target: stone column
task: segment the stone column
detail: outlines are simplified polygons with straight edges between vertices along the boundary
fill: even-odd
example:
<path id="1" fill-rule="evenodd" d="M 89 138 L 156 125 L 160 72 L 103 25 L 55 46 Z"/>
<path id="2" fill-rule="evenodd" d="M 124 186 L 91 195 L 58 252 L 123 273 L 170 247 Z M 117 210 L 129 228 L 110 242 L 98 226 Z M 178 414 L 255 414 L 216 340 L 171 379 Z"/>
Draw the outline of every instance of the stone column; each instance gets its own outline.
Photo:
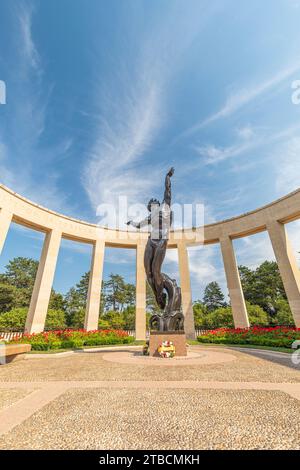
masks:
<path id="1" fill-rule="evenodd" d="M 49 302 L 53 281 L 62 234 L 60 230 L 54 229 L 46 234 L 41 256 L 33 290 L 25 327 L 25 332 L 30 333 L 35 333 L 42 332 L 44 329 L 45 323 Z"/>
<path id="2" fill-rule="evenodd" d="M 144 259 L 145 243 L 139 241 L 136 248 L 136 307 L 135 330 L 135 336 L 137 340 L 146 340 L 146 276 L 144 266 Z"/>
<path id="3" fill-rule="evenodd" d="M 181 291 L 182 299 L 182 308 L 185 319 L 184 322 L 184 326 L 187 339 L 195 339 L 195 331 L 193 310 L 191 288 L 189 266 L 189 262 L 187 248 L 185 242 L 177 242 L 178 253 L 178 257 L 180 280 Z"/>
<path id="4" fill-rule="evenodd" d="M 11 212 L 4 209 L 1 209 L 0 214 L 0 254 L 1 254 L 6 238 L 12 219 L 12 214 Z"/>
<path id="5" fill-rule="evenodd" d="M 250 326 L 244 297 L 241 284 L 239 273 L 233 246 L 232 241 L 229 236 L 225 236 L 220 238 L 220 242 L 225 271 L 232 310 L 233 317 L 235 328 L 247 328 Z"/>
<path id="6" fill-rule="evenodd" d="M 104 240 L 97 240 L 93 246 L 93 250 L 90 273 L 87 301 L 85 320 L 84 328 L 88 331 L 98 329 L 99 312 L 100 308 L 101 291 L 103 268 L 104 256 L 105 248 L 105 244 Z"/>
<path id="7" fill-rule="evenodd" d="M 294 254 L 284 226 L 281 222 L 273 221 L 267 224 L 267 228 L 277 262 L 288 300 L 294 319 L 296 327 L 300 329 L 300 274 Z"/>

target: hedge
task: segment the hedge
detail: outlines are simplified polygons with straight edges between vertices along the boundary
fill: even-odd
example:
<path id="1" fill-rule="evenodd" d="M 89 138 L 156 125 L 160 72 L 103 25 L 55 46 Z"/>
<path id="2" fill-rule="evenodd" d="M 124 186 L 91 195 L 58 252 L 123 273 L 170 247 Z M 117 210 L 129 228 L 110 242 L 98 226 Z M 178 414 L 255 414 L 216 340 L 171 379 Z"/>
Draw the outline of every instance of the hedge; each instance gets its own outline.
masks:
<path id="1" fill-rule="evenodd" d="M 255 326 L 248 329 L 234 329 L 222 328 L 210 331 L 205 334 L 197 337 L 198 341 L 202 343 L 227 344 L 253 345 L 277 347 L 291 348 L 293 342 L 300 339 L 300 329 L 289 327 L 278 326 L 276 327 L 263 327 Z"/>
<path id="2" fill-rule="evenodd" d="M 32 345 L 32 350 L 41 351 L 56 349 L 72 349 L 81 348 L 85 346 L 91 346 L 117 344 L 128 344 L 134 342 L 134 337 L 128 335 L 128 333 L 122 330 L 96 330 L 92 331 L 78 330 L 59 330 L 55 331 L 44 332 L 35 334 L 24 334 L 21 338 L 10 341 L 10 344 L 28 343 Z"/>

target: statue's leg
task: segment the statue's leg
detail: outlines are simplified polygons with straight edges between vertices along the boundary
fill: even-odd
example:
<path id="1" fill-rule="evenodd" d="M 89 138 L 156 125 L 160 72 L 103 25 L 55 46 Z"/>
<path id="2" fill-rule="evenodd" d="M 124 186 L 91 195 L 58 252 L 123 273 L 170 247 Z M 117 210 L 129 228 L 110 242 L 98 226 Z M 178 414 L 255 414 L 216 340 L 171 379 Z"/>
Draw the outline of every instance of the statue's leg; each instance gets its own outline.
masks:
<path id="1" fill-rule="evenodd" d="M 153 276 L 152 271 L 152 263 L 154 255 L 154 247 L 152 246 L 150 238 L 149 238 L 147 243 L 146 246 L 144 254 L 144 265 L 147 278 L 148 281 L 150 285 L 155 294 L 155 288 Z"/>
<path id="2" fill-rule="evenodd" d="M 163 297 L 163 293 L 164 285 L 163 278 L 161 272 L 161 267 L 165 257 L 167 246 L 168 240 L 163 239 L 156 242 L 156 246 L 152 263 L 152 267 L 151 269 L 155 287 L 155 293 L 157 302 L 163 310 L 165 306 L 165 300 Z"/>

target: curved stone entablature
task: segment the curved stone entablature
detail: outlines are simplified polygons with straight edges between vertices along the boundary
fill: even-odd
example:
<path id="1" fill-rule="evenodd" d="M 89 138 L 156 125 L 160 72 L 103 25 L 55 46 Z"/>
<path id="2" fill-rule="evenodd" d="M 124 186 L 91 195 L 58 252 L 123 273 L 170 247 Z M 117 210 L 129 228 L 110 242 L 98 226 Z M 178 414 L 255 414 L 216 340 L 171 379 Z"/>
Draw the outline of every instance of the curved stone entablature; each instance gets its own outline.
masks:
<path id="1" fill-rule="evenodd" d="M 0 254 L 9 228 L 11 221 L 45 233 L 45 239 L 26 324 L 26 331 L 33 332 L 42 331 L 44 327 L 60 243 L 62 238 L 93 244 L 93 252 L 85 324 L 85 328 L 89 330 L 97 328 L 104 253 L 105 247 L 136 248 L 136 337 L 142 340 L 145 336 L 146 287 L 143 260 L 144 247 L 148 237 L 147 232 L 124 231 L 106 228 L 66 216 L 45 208 L 19 195 L 3 185 L 0 185 Z M 220 243 L 234 320 L 235 327 L 249 327 L 249 321 L 239 276 L 232 240 L 264 231 L 268 232 L 273 248 L 296 325 L 300 328 L 300 279 L 299 270 L 283 224 L 300 218 L 300 189 L 299 189 L 263 207 L 229 219 L 200 227 L 182 230 L 175 230 L 170 233 L 169 248 L 177 248 L 181 283 L 183 312 L 185 316 L 185 327 L 188 338 L 194 336 L 194 327 L 187 247 L 204 244 Z"/>
<path id="2" fill-rule="evenodd" d="M 143 232 L 117 230 L 108 228 L 103 228 L 98 225 L 63 215 L 35 203 L 4 186 L 0 184 L 0 208 L 13 213 L 13 221 L 28 227 L 46 232 L 53 229 L 59 229 L 65 238 L 88 243 L 95 242 L 99 237 L 103 237 L 107 246 L 135 248 L 138 242 L 147 239 L 147 234 Z M 266 230 L 268 222 L 276 221 L 286 223 L 300 218 L 300 189 L 299 189 L 269 204 L 257 209 L 232 218 L 192 229 L 178 230 L 171 231 L 169 247 L 176 247 L 179 240 L 183 240 L 189 246 L 193 245 L 218 243 L 222 236 L 229 236 L 233 239 L 251 235 Z"/>

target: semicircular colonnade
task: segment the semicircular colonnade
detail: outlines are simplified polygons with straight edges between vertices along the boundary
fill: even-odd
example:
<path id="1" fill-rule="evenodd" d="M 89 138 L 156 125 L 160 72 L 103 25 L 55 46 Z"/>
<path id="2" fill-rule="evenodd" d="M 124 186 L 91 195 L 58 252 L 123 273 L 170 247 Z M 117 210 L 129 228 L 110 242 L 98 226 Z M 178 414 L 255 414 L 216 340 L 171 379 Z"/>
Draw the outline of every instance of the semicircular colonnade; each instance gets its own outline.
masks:
<path id="1" fill-rule="evenodd" d="M 143 263 L 144 251 L 148 236 L 147 232 L 137 232 L 109 229 L 57 213 L 34 203 L 0 184 L 0 254 L 3 247 L 11 222 L 14 222 L 45 233 L 45 237 L 26 322 L 25 331 L 30 333 L 43 331 L 45 323 L 60 245 L 62 238 L 93 244 L 89 285 L 84 328 L 88 330 L 97 329 L 100 304 L 100 297 L 105 247 L 131 248 L 136 250 L 136 339 L 145 339 L 146 331 L 146 278 Z M 232 240 L 264 231 L 268 232 L 296 326 L 300 328 L 300 273 L 285 228 L 286 223 L 300 218 L 300 189 L 299 189 L 263 207 L 236 217 L 201 227 L 182 230 L 175 230 L 170 233 L 169 248 L 177 248 L 183 309 L 187 337 L 192 339 L 195 335 L 189 267 L 187 247 L 203 244 L 220 243 L 235 327 L 240 328 L 250 327 Z"/>

